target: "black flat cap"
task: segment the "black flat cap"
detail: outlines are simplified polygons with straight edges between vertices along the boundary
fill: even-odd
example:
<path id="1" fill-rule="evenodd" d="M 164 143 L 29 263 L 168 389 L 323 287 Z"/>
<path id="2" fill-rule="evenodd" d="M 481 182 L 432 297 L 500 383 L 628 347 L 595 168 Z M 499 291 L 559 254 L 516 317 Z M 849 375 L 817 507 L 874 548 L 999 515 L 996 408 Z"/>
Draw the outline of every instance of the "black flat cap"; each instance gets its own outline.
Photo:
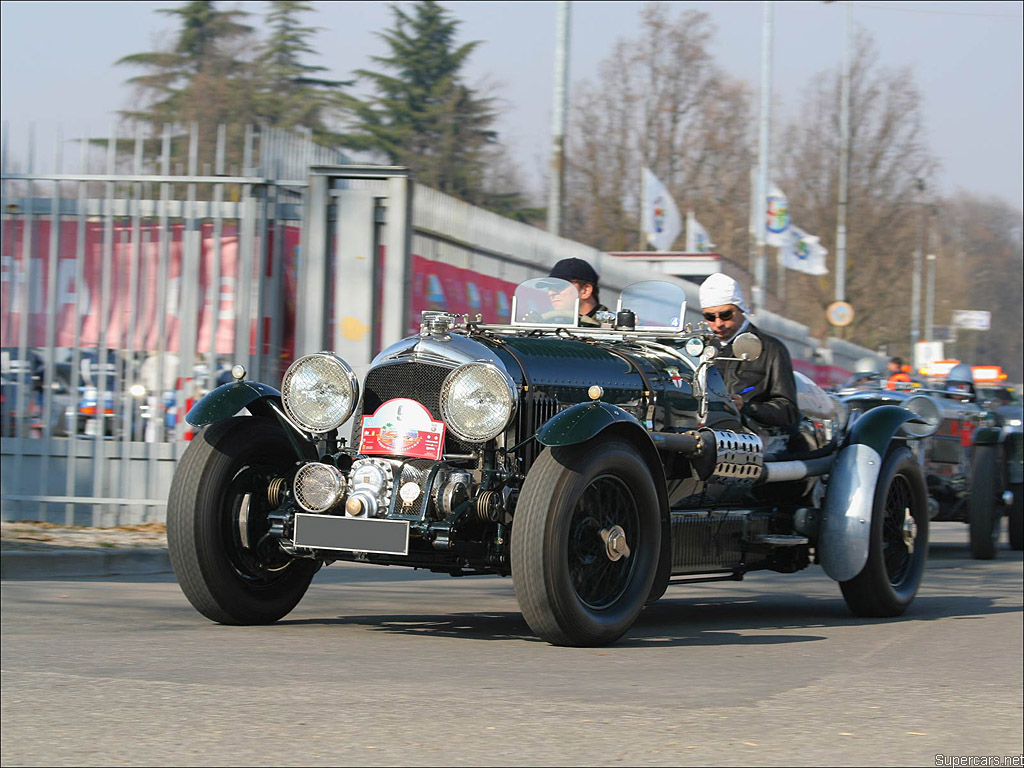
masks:
<path id="1" fill-rule="evenodd" d="M 592 266 L 581 258 L 567 258 L 558 261 L 553 267 L 548 276 L 571 281 L 576 280 L 597 286 L 599 279 L 598 275 Z"/>

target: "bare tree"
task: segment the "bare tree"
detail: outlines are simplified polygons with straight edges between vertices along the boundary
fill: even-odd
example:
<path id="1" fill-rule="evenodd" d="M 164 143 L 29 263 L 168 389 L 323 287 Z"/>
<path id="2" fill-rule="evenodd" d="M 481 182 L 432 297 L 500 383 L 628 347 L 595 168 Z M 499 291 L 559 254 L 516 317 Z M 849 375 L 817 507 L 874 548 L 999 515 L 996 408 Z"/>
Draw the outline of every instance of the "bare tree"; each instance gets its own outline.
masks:
<path id="1" fill-rule="evenodd" d="M 666 6 L 652 3 L 642 8 L 642 32 L 639 40 L 620 40 L 600 67 L 599 82 L 579 85 L 572 107 L 568 141 L 566 219 L 568 236 L 606 250 L 635 249 L 639 242 L 640 168 L 647 165 L 669 188 L 680 209 L 693 208 L 722 251 L 745 253 L 751 156 L 749 96 L 744 86 L 723 76 L 708 50 L 714 33 L 707 14 L 686 9 L 673 20 Z"/>
<path id="2" fill-rule="evenodd" d="M 920 93 L 910 71 L 880 69 L 875 45 L 867 32 L 858 32 L 851 62 L 850 141 L 847 230 L 847 270 L 846 297 L 856 311 L 855 323 L 846 331 L 849 339 L 869 347 L 885 346 L 892 351 L 909 351 L 913 256 L 916 247 L 925 248 L 930 199 L 927 195 L 938 164 L 926 144 Z M 776 177 L 787 193 L 794 223 L 818 236 L 829 251 L 830 276 L 814 277 L 791 272 L 786 277 L 801 300 L 788 303 L 787 314 L 809 325 L 816 334 L 826 333 L 825 308 L 833 299 L 840 135 L 840 84 L 837 72 L 818 74 L 809 89 L 800 112 L 784 129 Z"/>
<path id="3" fill-rule="evenodd" d="M 946 355 L 977 365 L 1001 365 L 1013 381 L 1019 382 L 1024 376 L 1024 337 L 1024 249 L 1021 244 L 1024 221 L 1021 211 L 998 199 L 983 199 L 960 191 L 950 199 L 941 202 L 935 228 L 936 276 L 935 322 L 939 325 L 951 324 L 952 311 L 958 309 L 988 310 L 992 312 L 992 327 L 990 331 L 959 330 L 955 343 L 947 344 Z"/>

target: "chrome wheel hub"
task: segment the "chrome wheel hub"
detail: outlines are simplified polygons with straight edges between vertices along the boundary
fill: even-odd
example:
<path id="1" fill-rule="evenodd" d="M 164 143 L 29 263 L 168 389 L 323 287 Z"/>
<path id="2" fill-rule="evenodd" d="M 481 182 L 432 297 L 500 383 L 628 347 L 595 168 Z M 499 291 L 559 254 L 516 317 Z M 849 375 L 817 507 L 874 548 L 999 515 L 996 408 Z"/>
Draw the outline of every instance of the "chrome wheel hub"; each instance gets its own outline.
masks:
<path id="1" fill-rule="evenodd" d="M 629 557 L 630 553 L 630 549 L 627 543 L 625 532 L 620 525 L 615 525 L 610 528 L 601 529 L 600 534 L 605 546 L 605 551 L 607 556 L 610 561 L 614 562 L 624 557 Z"/>
<path id="2" fill-rule="evenodd" d="M 905 508 L 904 513 L 904 519 L 901 527 L 904 543 L 909 554 L 913 554 L 914 548 L 914 544 L 917 534 L 917 525 L 912 516 L 909 508 Z"/>

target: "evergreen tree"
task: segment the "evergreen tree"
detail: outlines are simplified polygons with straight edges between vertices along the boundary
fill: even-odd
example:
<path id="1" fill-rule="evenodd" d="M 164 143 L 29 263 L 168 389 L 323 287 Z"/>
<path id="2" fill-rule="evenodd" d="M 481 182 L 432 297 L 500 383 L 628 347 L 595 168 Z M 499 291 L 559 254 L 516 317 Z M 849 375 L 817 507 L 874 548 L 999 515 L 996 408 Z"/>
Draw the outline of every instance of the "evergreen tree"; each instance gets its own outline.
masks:
<path id="1" fill-rule="evenodd" d="M 140 67 L 148 71 L 127 80 L 142 90 L 143 103 L 139 108 L 120 112 L 124 117 L 151 125 L 157 134 L 165 123 L 184 125 L 194 122 L 199 124 L 201 138 L 211 138 L 220 123 L 245 124 L 255 117 L 251 107 L 253 92 L 252 66 L 241 55 L 251 44 L 253 29 L 241 21 L 248 14 L 239 10 L 220 11 L 208 0 L 193 0 L 175 8 L 157 9 L 161 13 L 180 19 L 181 27 L 170 50 L 139 53 L 123 57 L 116 64 Z"/>
<path id="2" fill-rule="evenodd" d="M 433 0 L 422 0 L 408 13 L 393 4 L 394 27 L 378 34 L 390 47 L 390 55 L 373 57 L 387 72 L 358 70 L 356 74 L 372 83 L 376 95 L 354 104 L 360 124 L 346 139 L 346 146 L 382 157 L 389 163 L 410 166 L 418 181 L 470 202 L 487 205 L 488 195 L 483 186 L 488 148 L 496 142 L 492 99 L 478 95 L 463 83 L 460 71 L 479 42 L 457 45 L 455 39 L 459 22 Z"/>
<path id="3" fill-rule="evenodd" d="M 309 40 L 319 28 L 300 25 L 299 14 L 314 10 L 311 5 L 293 0 L 274 0 L 267 18 L 272 32 L 257 63 L 260 82 L 258 98 L 255 107 L 259 118 L 268 125 L 286 129 L 305 128 L 310 130 L 315 141 L 322 144 L 335 143 L 339 137 L 327 126 L 328 115 L 348 103 L 342 89 L 352 82 L 325 79 L 319 76 L 327 68 L 303 63 L 302 59 L 315 53 Z"/>

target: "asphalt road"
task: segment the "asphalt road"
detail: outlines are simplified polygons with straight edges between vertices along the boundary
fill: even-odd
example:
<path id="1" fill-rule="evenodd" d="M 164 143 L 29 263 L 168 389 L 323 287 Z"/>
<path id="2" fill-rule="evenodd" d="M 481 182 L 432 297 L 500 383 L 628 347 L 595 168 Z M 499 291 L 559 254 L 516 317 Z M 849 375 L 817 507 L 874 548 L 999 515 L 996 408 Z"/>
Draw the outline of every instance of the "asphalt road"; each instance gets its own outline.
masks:
<path id="1" fill-rule="evenodd" d="M 753 574 L 744 582 L 672 587 L 617 646 L 601 649 L 554 648 L 533 638 L 518 611 L 510 579 L 458 579 L 374 566 L 334 565 L 319 573 L 305 599 L 286 620 L 266 628 L 221 627 L 193 611 L 170 576 L 3 582 L 0 759 L 3 765 L 909 765 L 937 765 L 936 755 L 1018 755 L 1023 751 L 1022 554 L 1003 548 L 994 562 L 969 560 L 963 524 L 938 524 L 924 584 L 909 613 L 897 621 L 865 621 L 849 615 L 836 586 L 816 566 L 795 575 Z"/>

